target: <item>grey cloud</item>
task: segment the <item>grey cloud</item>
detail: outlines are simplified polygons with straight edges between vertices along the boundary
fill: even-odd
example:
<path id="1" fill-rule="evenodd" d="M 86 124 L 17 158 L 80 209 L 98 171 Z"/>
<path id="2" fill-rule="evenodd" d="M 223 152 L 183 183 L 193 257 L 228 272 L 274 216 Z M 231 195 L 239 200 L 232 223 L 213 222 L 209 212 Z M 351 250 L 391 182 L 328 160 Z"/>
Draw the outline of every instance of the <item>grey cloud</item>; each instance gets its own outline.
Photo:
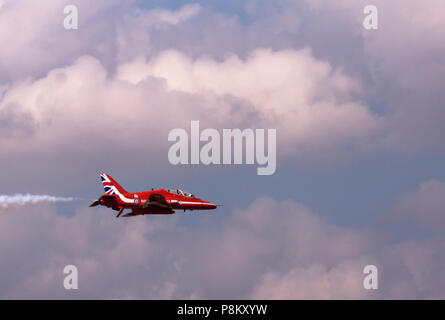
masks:
<path id="1" fill-rule="evenodd" d="M 29 113 L 25 113 L 21 111 L 19 106 L 14 104 L 9 104 L 4 107 L 0 109 L 0 140 L 4 141 L 8 139 L 15 138 L 26 138 L 30 137 L 34 133 L 37 128 L 33 117 Z"/>
<path id="2" fill-rule="evenodd" d="M 0 236 L 0 255 L 2 259 L 1 298 L 250 298 L 409 298 L 443 297 L 445 293 L 439 279 L 443 279 L 443 239 L 414 240 L 388 245 L 378 233 L 368 230 L 352 229 L 329 224 L 300 204 L 290 201 L 278 202 L 264 197 L 257 200 L 245 209 L 236 210 L 225 223 L 182 227 L 180 214 L 170 217 L 141 217 L 130 219 L 116 219 L 106 210 L 80 209 L 73 218 L 59 216 L 52 207 L 37 206 L 3 215 Z M 377 264 L 380 274 L 380 289 L 376 292 L 363 290 L 363 267 L 368 264 Z M 65 264 L 75 264 L 79 270 L 80 289 L 75 292 L 64 290 L 62 286 L 63 276 L 62 271 Z"/>
<path id="3" fill-rule="evenodd" d="M 404 222 L 425 228 L 428 230 L 438 231 L 442 231 L 445 225 L 445 183 L 435 180 L 429 180 L 421 183 L 416 191 L 403 196 L 398 199 L 393 209 L 385 215 L 385 217 L 394 221 Z"/>

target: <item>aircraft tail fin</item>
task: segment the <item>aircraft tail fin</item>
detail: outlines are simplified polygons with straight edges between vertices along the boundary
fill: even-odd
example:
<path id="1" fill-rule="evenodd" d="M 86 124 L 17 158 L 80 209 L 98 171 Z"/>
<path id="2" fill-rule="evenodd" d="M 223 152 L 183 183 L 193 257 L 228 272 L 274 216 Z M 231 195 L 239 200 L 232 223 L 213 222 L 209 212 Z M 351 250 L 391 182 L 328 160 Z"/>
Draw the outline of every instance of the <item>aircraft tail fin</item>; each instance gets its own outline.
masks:
<path id="1" fill-rule="evenodd" d="M 127 191 L 122 187 L 109 175 L 104 173 L 100 175 L 100 178 L 106 194 L 111 195 L 118 193 L 127 193 Z"/>

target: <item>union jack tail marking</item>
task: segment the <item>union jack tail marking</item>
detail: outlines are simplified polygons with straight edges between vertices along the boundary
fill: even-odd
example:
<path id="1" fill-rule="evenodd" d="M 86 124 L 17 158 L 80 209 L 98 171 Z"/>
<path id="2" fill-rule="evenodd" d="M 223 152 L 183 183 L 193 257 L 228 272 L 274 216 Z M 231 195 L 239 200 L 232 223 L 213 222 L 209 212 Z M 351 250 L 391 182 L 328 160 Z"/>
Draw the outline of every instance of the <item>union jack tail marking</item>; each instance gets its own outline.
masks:
<path id="1" fill-rule="evenodd" d="M 123 194 L 128 192 L 122 187 L 109 175 L 104 173 L 105 174 L 100 174 L 100 178 L 106 194 L 111 195 L 116 194 L 116 189 L 119 193 Z"/>

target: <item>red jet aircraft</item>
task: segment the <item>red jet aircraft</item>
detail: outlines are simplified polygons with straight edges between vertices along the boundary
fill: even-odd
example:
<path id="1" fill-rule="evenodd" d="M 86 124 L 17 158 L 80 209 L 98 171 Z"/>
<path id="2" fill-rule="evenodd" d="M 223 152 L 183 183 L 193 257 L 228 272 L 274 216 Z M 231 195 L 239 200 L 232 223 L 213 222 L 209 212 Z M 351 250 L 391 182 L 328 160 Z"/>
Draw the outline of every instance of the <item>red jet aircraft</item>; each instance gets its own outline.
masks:
<path id="1" fill-rule="evenodd" d="M 101 205 L 111 208 L 119 212 L 116 217 L 119 217 L 125 209 L 131 209 L 131 212 L 124 214 L 123 217 L 127 217 L 139 215 L 152 214 L 174 214 L 176 209 L 181 210 L 209 210 L 214 209 L 218 206 L 212 203 L 196 198 L 194 195 L 179 189 L 170 189 L 166 190 L 162 189 L 142 192 L 130 193 L 123 189 L 109 174 L 101 174 L 100 178 L 106 193 L 90 205 L 90 207 Z"/>

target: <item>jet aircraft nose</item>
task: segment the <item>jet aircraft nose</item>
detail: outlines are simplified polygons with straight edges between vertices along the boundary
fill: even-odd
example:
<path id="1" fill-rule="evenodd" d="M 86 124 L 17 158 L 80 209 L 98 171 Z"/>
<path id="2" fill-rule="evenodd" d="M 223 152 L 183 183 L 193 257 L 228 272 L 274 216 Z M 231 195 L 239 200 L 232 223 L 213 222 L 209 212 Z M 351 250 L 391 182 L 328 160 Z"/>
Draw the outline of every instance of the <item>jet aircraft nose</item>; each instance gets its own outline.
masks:
<path id="1" fill-rule="evenodd" d="M 218 206 L 214 204 L 209 202 L 208 205 L 210 209 L 216 209 L 217 207 Z"/>

